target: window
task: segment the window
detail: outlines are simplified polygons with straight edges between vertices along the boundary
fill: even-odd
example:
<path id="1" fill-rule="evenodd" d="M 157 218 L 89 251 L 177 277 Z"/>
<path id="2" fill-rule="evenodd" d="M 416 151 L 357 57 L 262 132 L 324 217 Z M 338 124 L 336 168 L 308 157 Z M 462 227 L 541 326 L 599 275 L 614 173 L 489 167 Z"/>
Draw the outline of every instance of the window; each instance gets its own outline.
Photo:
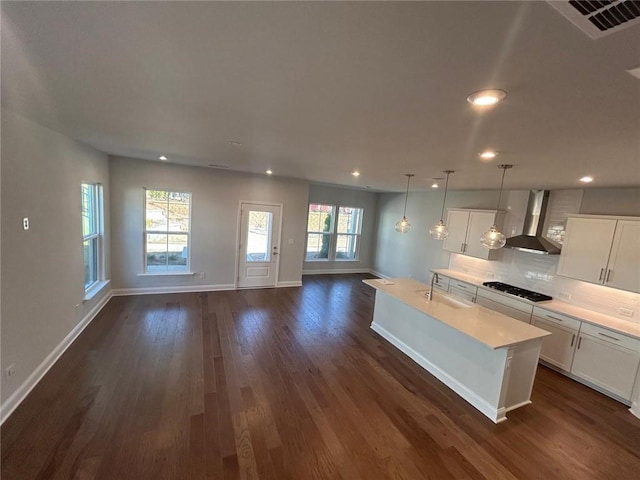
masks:
<path id="1" fill-rule="evenodd" d="M 145 231 L 144 236 L 145 272 L 155 273 L 189 272 L 189 243 L 190 221 L 191 193 L 187 193 L 145 189 Z"/>
<path id="2" fill-rule="evenodd" d="M 84 286 L 86 291 L 98 283 L 102 276 L 102 186 L 98 184 L 81 184 L 82 213 L 83 247 L 84 273 Z"/>
<path id="3" fill-rule="evenodd" d="M 338 260 L 352 261 L 358 259 L 358 247 L 362 221 L 363 209 L 350 207 L 316 204 L 309 204 L 306 253 L 305 261 Z"/>

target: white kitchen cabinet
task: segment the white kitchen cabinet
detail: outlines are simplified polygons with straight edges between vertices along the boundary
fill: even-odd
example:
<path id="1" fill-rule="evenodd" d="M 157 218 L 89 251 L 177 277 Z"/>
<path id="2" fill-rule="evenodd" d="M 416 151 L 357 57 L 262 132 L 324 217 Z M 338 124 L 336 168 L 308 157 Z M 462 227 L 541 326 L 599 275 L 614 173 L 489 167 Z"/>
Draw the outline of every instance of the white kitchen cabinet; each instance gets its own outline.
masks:
<path id="1" fill-rule="evenodd" d="M 471 256 L 484 259 L 493 259 L 497 258 L 497 251 L 488 249 L 482 246 L 480 242 L 480 237 L 495 223 L 500 226 L 503 214 L 495 210 L 450 209 L 449 208 L 447 218 L 447 227 L 449 231 L 449 236 L 443 241 L 443 249 L 450 252 Z"/>
<path id="2" fill-rule="evenodd" d="M 571 371 L 575 349 L 578 342 L 578 338 L 581 322 L 570 317 L 543 309 L 538 307 L 534 307 L 532 319 L 531 323 L 536 326 L 552 333 L 551 336 L 545 337 L 540 355 L 540 359 L 556 367 L 568 372 Z"/>
<path id="3" fill-rule="evenodd" d="M 640 292 L 640 219 L 629 217 L 572 216 L 568 219 L 565 238 L 557 270 L 559 275 L 630 291 Z"/>
<path id="4" fill-rule="evenodd" d="M 475 303 L 478 288 L 474 285 L 469 283 L 453 279 L 450 279 L 449 284 L 449 293 L 452 295 L 457 296 L 466 300 L 470 302 Z"/>
<path id="5" fill-rule="evenodd" d="M 640 361 L 640 340 L 635 339 L 594 325 L 583 323 L 574 357 L 571 373 L 580 378 L 630 403 L 634 384 Z"/>
<path id="6" fill-rule="evenodd" d="M 478 289 L 476 303 L 489 309 L 496 311 L 525 323 L 530 323 L 533 307 L 530 303 L 525 302 L 513 297 L 509 297 L 500 293 L 484 289 Z"/>

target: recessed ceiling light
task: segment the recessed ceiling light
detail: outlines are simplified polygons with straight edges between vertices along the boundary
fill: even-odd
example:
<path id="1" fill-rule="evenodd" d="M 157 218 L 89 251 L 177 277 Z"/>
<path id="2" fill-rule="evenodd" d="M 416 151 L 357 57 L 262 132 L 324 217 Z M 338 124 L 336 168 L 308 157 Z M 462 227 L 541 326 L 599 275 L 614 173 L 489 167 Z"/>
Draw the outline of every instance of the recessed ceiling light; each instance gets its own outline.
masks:
<path id="1" fill-rule="evenodd" d="M 587 183 L 589 183 L 593 181 L 593 177 L 589 176 L 585 176 L 581 178 L 580 177 L 580 182 Z"/>
<path id="2" fill-rule="evenodd" d="M 360 172 L 356 170 L 350 173 L 355 177 L 356 177 L 360 176 Z"/>
<path id="3" fill-rule="evenodd" d="M 228 143 L 233 146 L 237 147 L 242 146 L 242 143 L 237 141 L 229 141 Z"/>
<path id="4" fill-rule="evenodd" d="M 479 155 L 480 158 L 485 160 L 489 160 L 495 158 L 498 154 L 497 152 L 488 150 L 487 151 L 481 152 Z"/>
<path id="5" fill-rule="evenodd" d="M 433 183 L 431 186 L 431 188 L 439 188 L 439 185 L 437 183 Z"/>
<path id="6" fill-rule="evenodd" d="M 169 159 L 164 155 L 160 155 L 158 158 L 160 159 L 158 160 L 166 161 Z"/>
<path id="7" fill-rule="evenodd" d="M 467 101 L 472 104 L 478 106 L 489 106 L 493 105 L 497 103 L 505 98 L 507 94 L 505 91 L 501 90 L 493 89 L 495 90 L 484 90 L 472 93 L 467 97 Z"/>
<path id="8" fill-rule="evenodd" d="M 271 169 L 267 169 L 269 170 L 266 170 L 266 174 L 268 175 L 272 175 L 272 173 L 273 173 Z"/>

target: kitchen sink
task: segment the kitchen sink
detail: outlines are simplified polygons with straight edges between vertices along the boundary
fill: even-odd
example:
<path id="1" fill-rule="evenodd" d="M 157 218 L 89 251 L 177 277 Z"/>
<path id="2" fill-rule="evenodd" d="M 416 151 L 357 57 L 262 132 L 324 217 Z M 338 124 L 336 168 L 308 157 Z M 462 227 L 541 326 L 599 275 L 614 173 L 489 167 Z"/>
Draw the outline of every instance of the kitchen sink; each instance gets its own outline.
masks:
<path id="1" fill-rule="evenodd" d="M 457 298 L 438 292 L 434 291 L 433 293 L 434 297 L 432 301 L 435 303 L 444 304 L 450 307 L 458 309 L 465 308 L 469 308 L 474 306 L 474 304 L 465 300 Z M 429 290 L 418 290 L 415 292 L 424 297 L 425 301 L 429 301 L 428 294 Z"/>

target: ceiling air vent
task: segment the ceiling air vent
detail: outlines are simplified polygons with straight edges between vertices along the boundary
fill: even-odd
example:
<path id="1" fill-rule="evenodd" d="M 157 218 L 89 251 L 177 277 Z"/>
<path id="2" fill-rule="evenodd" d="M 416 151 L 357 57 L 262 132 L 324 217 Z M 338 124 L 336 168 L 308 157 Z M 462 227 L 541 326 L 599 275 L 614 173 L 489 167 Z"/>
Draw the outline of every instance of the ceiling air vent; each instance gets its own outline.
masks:
<path id="1" fill-rule="evenodd" d="M 558 1 L 547 0 L 549 4 L 561 13 L 591 38 L 596 39 L 634 25 L 640 25 L 640 1 L 636 0 L 580 0 Z"/>

